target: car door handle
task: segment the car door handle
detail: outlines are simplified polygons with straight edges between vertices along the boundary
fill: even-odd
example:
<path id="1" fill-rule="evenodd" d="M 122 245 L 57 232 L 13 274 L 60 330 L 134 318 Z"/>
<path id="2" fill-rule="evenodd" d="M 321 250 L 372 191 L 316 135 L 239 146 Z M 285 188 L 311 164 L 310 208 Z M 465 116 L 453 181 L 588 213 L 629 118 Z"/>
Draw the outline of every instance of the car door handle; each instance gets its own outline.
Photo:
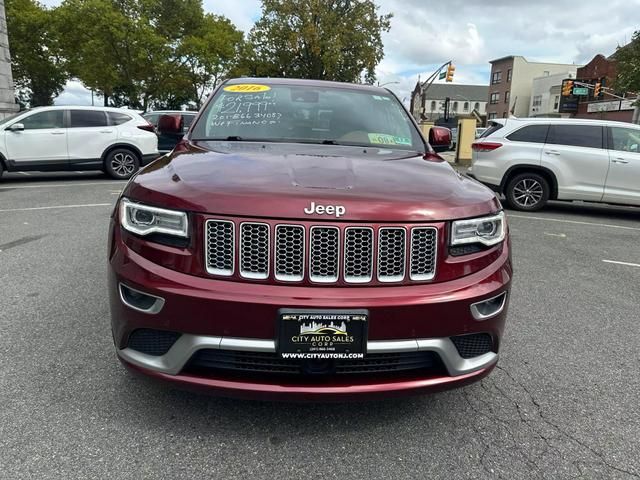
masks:
<path id="1" fill-rule="evenodd" d="M 612 160 L 613 163 L 622 164 L 628 164 L 629 162 L 630 161 L 623 159 L 625 158 L 618 157 L 613 159 Z"/>
<path id="2" fill-rule="evenodd" d="M 560 155 L 560 153 L 558 151 L 554 150 L 549 150 L 545 151 L 546 154 L 551 155 Z"/>
<path id="3" fill-rule="evenodd" d="M 63 131 L 54 131 L 50 133 L 53 135 L 62 135 L 66 133 Z"/>
<path id="4" fill-rule="evenodd" d="M 113 130 L 107 129 L 105 130 L 101 130 L 100 133 L 113 133 Z"/>

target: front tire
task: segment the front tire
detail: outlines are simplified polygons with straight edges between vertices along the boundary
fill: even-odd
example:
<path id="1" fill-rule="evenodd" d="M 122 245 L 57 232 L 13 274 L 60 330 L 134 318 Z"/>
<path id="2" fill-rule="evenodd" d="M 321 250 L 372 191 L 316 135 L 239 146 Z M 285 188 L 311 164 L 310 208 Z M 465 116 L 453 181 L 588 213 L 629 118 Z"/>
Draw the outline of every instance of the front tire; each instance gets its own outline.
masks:
<path id="1" fill-rule="evenodd" d="M 127 180 L 140 168 L 140 160 L 137 154 L 126 148 L 117 148 L 108 153 L 105 159 L 105 170 L 112 178 L 120 180 Z"/>
<path id="2" fill-rule="evenodd" d="M 509 181 L 505 190 L 506 201 L 509 207 L 516 210 L 525 211 L 537 211 L 544 207 L 548 201 L 550 196 L 550 188 L 548 182 L 543 176 L 532 172 L 519 174 L 514 177 Z"/>

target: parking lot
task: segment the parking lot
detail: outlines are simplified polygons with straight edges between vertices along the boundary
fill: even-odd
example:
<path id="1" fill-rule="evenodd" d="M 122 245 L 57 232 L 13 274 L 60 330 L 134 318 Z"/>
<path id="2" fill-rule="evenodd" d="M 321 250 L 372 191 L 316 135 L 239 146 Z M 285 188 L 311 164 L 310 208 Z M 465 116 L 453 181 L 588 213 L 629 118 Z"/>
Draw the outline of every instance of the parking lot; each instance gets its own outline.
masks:
<path id="1" fill-rule="evenodd" d="M 481 383 L 445 393 L 372 403 L 330 404 L 281 404 L 228 400 L 173 390 L 129 375 L 116 359 L 111 338 L 106 287 L 106 237 L 109 214 L 124 184 L 100 174 L 6 174 L 0 182 L 0 278 L 2 282 L 0 320 L 0 478 L 340 478 L 476 478 L 620 479 L 640 477 L 640 381 L 638 340 L 640 336 L 640 209 L 556 203 L 536 214 L 508 212 L 513 244 L 515 275 L 507 329 L 497 369 Z"/>

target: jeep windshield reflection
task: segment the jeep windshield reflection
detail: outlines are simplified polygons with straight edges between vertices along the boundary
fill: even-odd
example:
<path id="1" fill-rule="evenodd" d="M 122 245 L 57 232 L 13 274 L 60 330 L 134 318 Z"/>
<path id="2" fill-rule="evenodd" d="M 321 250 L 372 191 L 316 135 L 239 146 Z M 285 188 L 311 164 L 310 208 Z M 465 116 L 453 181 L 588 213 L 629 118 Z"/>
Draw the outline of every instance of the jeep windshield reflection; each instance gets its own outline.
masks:
<path id="1" fill-rule="evenodd" d="M 425 146 L 404 108 L 394 96 L 385 92 L 345 87 L 275 84 L 232 84 L 221 88 L 209 103 L 193 130 L 192 137 L 193 141 L 212 141 L 216 140 L 305 143 L 333 145 L 343 145 L 399 149 L 420 152 L 424 152 Z"/>

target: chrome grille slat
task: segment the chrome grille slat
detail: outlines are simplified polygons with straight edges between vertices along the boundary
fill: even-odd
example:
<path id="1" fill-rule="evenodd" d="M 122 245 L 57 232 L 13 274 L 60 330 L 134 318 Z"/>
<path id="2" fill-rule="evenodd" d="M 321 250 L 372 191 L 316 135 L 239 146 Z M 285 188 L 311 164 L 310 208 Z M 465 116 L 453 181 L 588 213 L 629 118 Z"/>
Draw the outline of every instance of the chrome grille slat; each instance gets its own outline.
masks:
<path id="1" fill-rule="evenodd" d="M 340 249 L 340 233 L 338 227 L 312 226 L 310 232 L 310 244 L 309 277 L 312 281 L 320 283 L 332 283 L 338 280 Z"/>
<path id="2" fill-rule="evenodd" d="M 433 279 L 435 275 L 437 248 L 437 230 L 432 227 L 415 227 L 411 229 L 410 270 L 410 279 L 416 281 L 423 281 Z"/>
<path id="3" fill-rule="evenodd" d="M 206 269 L 208 273 L 216 275 L 227 276 L 233 275 L 234 271 L 235 228 L 234 223 L 230 221 L 218 220 L 208 220 L 205 225 L 205 232 L 206 240 L 205 245 Z"/>
<path id="4" fill-rule="evenodd" d="M 205 247 L 205 269 L 211 275 L 229 277 L 236 275 L 246 279 L 261 280 L 272 279 L 283 282 L 303 282 L 305 278 L 315 283 L 336 283 L 340 281 L 350 284 L 417 282 L 431 281 L 435 278 L 437 265 L 438 228 L 429 225 L 386 226 L 334 225 L 282 224 L 248 221 L 235 223 L 231 220 L 207 219 L 204 227 Z"/>
<path id="5" fill-rule="evenodd" d="M 348 227 L 345 229 L 344 264 L 344 281 L 350 283 L 367 283 L 371 281 L 373 277 L 373 236 L 374 238 L 373 229 L 369 227 Z"/>
<path id="6" fill-rule="evenodd" d="M 268 278 L 269 272 L 269 224 L 246 222 L 241 224 L 240 229 L 240 276 L 251 279 L 264 279 Z"/>
<path id="7" fill-rule="evenodd" d="M 406 266 L 406 229 L 398 227 L 384 227 L 379 229 L 378 244 L 377 277 L 380 282 L 390 283 L 404 281 Z"/>
<path id="8" fill-rule="evenodd" d="M 277 225 L 275 231 L 274 270 L 276 279 L 283 281 L 299 281 L 303 280 L 304 274 L 305 247 L 305 230 L 303 226 L 297 225 Z"/>

